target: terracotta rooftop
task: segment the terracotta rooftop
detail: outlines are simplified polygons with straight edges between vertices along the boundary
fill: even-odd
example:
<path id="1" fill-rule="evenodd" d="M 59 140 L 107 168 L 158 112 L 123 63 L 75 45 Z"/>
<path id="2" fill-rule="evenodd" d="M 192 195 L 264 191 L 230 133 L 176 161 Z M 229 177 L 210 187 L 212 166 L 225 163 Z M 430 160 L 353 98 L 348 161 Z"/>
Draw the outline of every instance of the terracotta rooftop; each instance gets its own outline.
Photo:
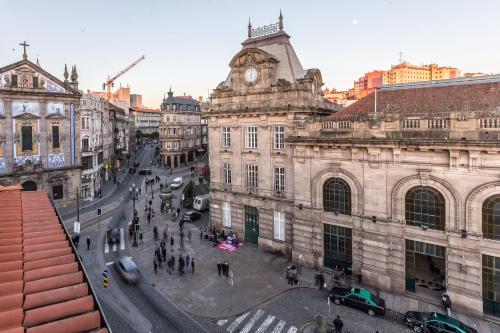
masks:
<path id="1" fill-rule="evenodd" d="M 33 333 L 108 332 L 105 322 L 73 250 L 66 232 L 45 192 L 22 192 L 19 186 L 0 187 L 0 333 Z"/>
<path id="2" fill-rule="evenodd" d="M 447 116 L 455 112 L 469 112 L 492 113 L 500 111 L 500 75 L 467 79 L 462 78 L 458 79 L 425 82 L 421 83 L 389 86 L 385 86 L 378 90 L 376 96 L 376 109 L 378 114 L 395 113 L 408 116 Z M 354 119 L 360 116 L 375 112 L 375 92 L 367 96 L 329 117 L 335 120 L 345 120 Z"/>

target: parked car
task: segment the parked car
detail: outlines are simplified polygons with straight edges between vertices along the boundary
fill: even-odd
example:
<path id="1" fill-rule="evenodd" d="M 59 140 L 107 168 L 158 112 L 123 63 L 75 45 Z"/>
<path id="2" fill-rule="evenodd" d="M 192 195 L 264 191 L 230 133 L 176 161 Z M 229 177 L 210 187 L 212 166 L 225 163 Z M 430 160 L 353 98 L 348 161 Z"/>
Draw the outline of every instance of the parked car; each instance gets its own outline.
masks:
<path id="1" fill-rule="evenodd" d="M 414 332 L 445 333 L 478 333 L 478 331 L 449 316 L 434 312 L 423 312 L 409 311 L 405 313 L 404 321 L 405 325 L 412 329 Z"/>
<path id="2" fill-rule="evenodd" d="M 170 185 L 170 186 L 172 189 L 176 189 L 180 188 L 183 184 L 183 180 L 182 177 L 178 177 L 174 179 Z"/>
<path id="3" fill-rule="evenodd" d="M 137 266 L 130 257 L 125 256 L 114 262 L 114 267 L 117 272 L 126 282 L 131 284 L 138 283 L 140 278 L 140 272 L 137 267 Z"/>
<path id="4" fill-rule="evenodd" d="M 193 222 L 193 221 L 198 219 L 201 218 L 201 213 L 200 213 L 196 211 L 187 211 L 183 214 L 182 219 L 182 221 L 187 222 Z"/>
<path id="5" fill-rule="evenodd" d="M 351 288 L 333 287 L 330 292 L 329 296 L 332 301 L 337 305 L 342 304 L 361 309 L 367 312 L 370 316 L 374 316 L 375 314 L 384 315 L 385 313 L 385 301 L 369 291 L 363 288 Z"/>
<path id="6" fill-rule="evenodd" d="M 106 231 L 106 235 L 107 243 L 110 244 L 119 243 L 120 241 L 120 232 L 118 228 L 116 227 L 114 228 L 109 229 Z"/>
<path id="7" fill-rule="evenodd" d="M 129 167 L 129 173 L 135 173 L 136 172 L 136 168 L 135 167 L 131 167 L 130 169 Z"/>
<path id="8" fill-rule="evenodd" d="M 207 194 L 203 195 L 200 195 L 195 197 L 194 199 L 193 208 L 199 211 L 203 211 L 207 209 L 208 209 L 209 199 L 209 195 Z"/>
<path id="9" fill-rule="evenodd" d="M 152 173 L 150 169 L 144 169 L 144 168 L 140 170 L 139 173 L 141 175 L 150 175 Z"/>

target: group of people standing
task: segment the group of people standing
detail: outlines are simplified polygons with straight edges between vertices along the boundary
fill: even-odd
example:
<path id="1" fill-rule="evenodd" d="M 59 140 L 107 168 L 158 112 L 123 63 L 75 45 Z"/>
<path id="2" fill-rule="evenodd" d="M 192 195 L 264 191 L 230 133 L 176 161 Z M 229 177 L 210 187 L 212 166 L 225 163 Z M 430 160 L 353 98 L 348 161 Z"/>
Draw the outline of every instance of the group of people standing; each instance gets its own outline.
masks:
<path id="1" fill-rule="evenodd" d="M 162 263 L 167 263 L 168 272 L 171 274 L 176 271 L 176 260 L 179 275 L 181 276 L 187 271 L 191 271 L 192 274 L 195 274 L 195 259 L 190 257 L 189 254 L 184 257 L 182 254 L 179 254 L 177 261 L 172 253 L 170 257 L 167 262 L 167 256 L 166 245 L 165 240 L 161 240 L 160 246 L 156 246 L 155 251 L 155 256 L 153 260 L 153 265 L 155 273 L 159 272 L 158 271 L 158 266 L 161 270 L 162 266 Z M 171 238 L 172 243 L 171 244 L 173 247 L 173 238 Z"/>
<path id="2" fill-rule="evenodd" d="M 293 263 L 292 265 L 288 266 L 286 270 L 286 278 L 289 285 L 295 285 L 299 284 L 298 277 L 298 272 L 296 267 Z"/>
<path id="3" fill-rule="evenodd" d="M 223 260 L 224 261 L 219 260 L 218 259 L 217 264 L 218 275 L 221 276 L 221 272 L 223 276 L 228 277 L 229 275 L 229 264 L 227 261 Z"/>

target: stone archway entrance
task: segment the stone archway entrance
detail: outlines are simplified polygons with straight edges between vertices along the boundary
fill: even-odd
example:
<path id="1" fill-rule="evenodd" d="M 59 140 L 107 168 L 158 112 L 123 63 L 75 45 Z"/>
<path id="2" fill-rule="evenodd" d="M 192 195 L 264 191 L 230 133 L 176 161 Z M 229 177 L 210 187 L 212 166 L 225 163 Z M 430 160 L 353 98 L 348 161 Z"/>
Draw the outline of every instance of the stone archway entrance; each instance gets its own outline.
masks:
<path id="1" fill-rule="evenodd" d="M 444 289 L 446 282 L 446 248 L 441 246 L 406 239 L 405 260 L 406 258 L 405 269 L 405 286 L 407 291 L 427 296 L 434 298 L 438 298 Z"/>
<path id="2" fill-rule="evenodd" d="M 23 183 L 22 182 L 23 191 L 37 191 L 37 186 L 36 182 L 32 181 L 27 181 Z"/>

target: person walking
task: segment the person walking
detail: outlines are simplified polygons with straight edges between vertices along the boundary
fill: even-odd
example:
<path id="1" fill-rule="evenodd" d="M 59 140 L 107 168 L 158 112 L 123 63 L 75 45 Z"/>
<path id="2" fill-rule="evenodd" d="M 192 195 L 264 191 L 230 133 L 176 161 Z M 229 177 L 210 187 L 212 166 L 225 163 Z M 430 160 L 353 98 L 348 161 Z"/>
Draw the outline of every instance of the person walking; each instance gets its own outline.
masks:
<path id="1" fill-rule="evenodd" d="M 173 252 L 174 242 L 173 234 L 170 239 L 171 248 L 171 252 Z"/>
<path id="2" fill-rule="evenodd" d="M 156 224 L 153 229 L 154 237 L 155 240 L 158 240 L 158 230 Z"/>
<path id="3" fill-rule="evenodd" d="M 185 258 L 186 268 L 187 271 L 189 271 L 190 263 L 190 259 L 191 259 L 188 253 Z"/>
<path id="4" fill-rule="evenodd" d="M 188 242 L 191 243 L 192 235 L 192 234 L 191 230 L 188 230 L 187 239 L 188 237 Z"/>
<path id="5" fill-rule="evenodd" d="M 157 270 L 158 266 L 156 259 L 156 257 L 153 261 L 154 269 L 155 274 L 157 274 Z"/>
<path id="6" fill-rule="evenodd" d="M 147 215 L 148 224 L 150 224 L 151 220 L 151 214 L 149 211 Z"/>
<path id="7" fill-rule="evenodd" d="M 200 229 L 200 240 L 204 239 L 203 238 L 203 231 L 201 227 Z"/>
<path id="8" fill-rule="evenodd" d="M 166 223 L 165 228 L 163 232 L 163 238 L 164 240 L 168 239 L 168 223 L 167 225 Z"/>
<path id="9" fill-rule="evenodd" d="M 219 278 L 221 276 L 222 266 L 222 264 L 220 260 L 217 261 L 217 266 Z"/>
<path id="10" fill-rule="evenodd" d="M 342 333 L 343 325 L 343 321 L 339 318 L 341 317 L 337 315 L 337 316 L 333 323 L 334 323 L 335 333 Z"/>
<path id="11" fill-rule="evenodd" d="M 191 260 L 191 271 L 194 276 L 195 273 L 195 263 L 194 256 Z"/>
<path id="12" fill-rule="evenodd" d="M 171 273 L 175 271 L 175 259 L 174 255 L 171 255 L 171 257 L 169 261 L 170 267 L 170 269 L 169 274 L 173 274 Z"/>
<path id="13" fill-rule="evenodd" d="M 166 257 L 166 253 L 167 251 L 165 246 L 163 246 L 162 248 L 161 246 L 162 258 L 165 263 L 167 259 Z"/>
<path id="14" fill-rule="evenodd" d="M 185 261 L 181 253 L 178 258 L 179 272 L 180 276 L 182 276 L 184 272 Z"/>
<path id="15" fill-rule="evenodd" d="M 87 246 L 87 251 L 89 251 L 91 243 L 91 241 L 89 237 L 88 236 L 86 240 Z"/>

